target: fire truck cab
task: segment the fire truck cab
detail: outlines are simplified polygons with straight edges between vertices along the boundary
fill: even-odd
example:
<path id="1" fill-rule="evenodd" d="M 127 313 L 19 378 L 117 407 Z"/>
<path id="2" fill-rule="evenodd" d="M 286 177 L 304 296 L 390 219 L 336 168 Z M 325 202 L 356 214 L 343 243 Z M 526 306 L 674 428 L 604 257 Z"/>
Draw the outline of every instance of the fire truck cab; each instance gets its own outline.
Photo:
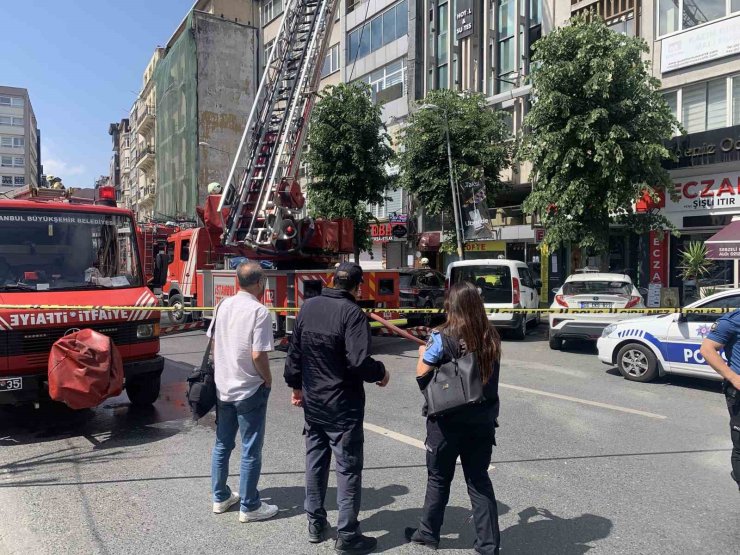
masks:
<path id="1" fill-rule="evenodd" d="M 4 308 L 0 308 L 0 405 L 39 400 L 47 386 L 49 353 L 53 344 L 61 337 L 84 328 L 90 328 L 111 337 L 121 353 L 124 365 L 125 387 L 132 404 L 149 405 L 158 398 L 164 360 L 159 354 L 159 312 L 147 309 L 159 302 L 146 285 L 142 266 L 133 214 L 129 211 L 115 207 L 115 190 L 101 186 L 94 201 L 75 198 L 72 190 L 30 190 L 17 192 L 14 199 L 0 199 L 0 303 Z M 84 307 L 77 309 L 59 308 L 70 305 Z M 115 307 L 141 307 L 140 311 Z"/>

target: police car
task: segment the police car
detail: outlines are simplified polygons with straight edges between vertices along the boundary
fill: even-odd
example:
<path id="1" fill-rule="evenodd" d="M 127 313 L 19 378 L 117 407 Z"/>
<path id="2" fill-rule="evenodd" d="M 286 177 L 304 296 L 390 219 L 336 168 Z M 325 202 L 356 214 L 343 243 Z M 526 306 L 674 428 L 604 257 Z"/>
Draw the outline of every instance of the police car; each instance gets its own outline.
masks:
<path id="1" fill-rule="evenodd" d="M 661 375 L 672 373 L 719 380 L 720 376 L 706 363 L 700 352 L 701 343 L 710 332 L 713 325 L 722 314 L 668 314 L 642 317 L 613 324 L 605 328 L 597 344 L 599 358 L 604 364 L 617 365 L 620 372 L 626 379 L 641 382 L 648 382 Z M 740 308 L 740 289 L 733 289 L 709 296 L 690 305 L 685 308 Z"/>

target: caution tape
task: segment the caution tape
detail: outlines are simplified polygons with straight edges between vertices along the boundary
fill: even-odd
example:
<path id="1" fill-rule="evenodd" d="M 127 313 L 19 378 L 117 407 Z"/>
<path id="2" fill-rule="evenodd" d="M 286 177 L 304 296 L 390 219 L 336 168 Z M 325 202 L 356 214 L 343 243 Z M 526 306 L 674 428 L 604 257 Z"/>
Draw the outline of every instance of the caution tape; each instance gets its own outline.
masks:
<path id="1" fill-rule="evenodd" d="M 650 315 L 673 314 L 699 314 L 703 313 L 718 314 L 725 314 L 733 312 L 738 309 L 732 308 L 536 308 L 485 308 L 487 314 L 515 314 L 519 313 L 536 314 L 637 314 Z M 103 310 L 139 311 L 168 313 L 173 312 L 213 312 L 214 307 L 191 307 L 137 306 L 103 305 L 54 305 L 32 304 L 0 304 L 0 310 L 28 311 L 33 310 L 78 311 Z M 398 308 L 386 307 L 388 308 L 363 308 L 364 312 L 382 314 L 394 313 L 399 314 L 445 314 L 444 309 L 432 309 Z M 297 313 L 301 308 L 293 307 L 266 307 L 268 311 Z"/>

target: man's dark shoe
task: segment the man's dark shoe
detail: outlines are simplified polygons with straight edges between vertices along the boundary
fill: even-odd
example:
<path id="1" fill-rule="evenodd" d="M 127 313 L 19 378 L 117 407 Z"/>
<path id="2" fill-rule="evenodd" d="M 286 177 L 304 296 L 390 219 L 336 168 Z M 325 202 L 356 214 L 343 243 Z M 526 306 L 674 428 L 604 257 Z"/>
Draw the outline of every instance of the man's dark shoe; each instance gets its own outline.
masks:
<path id="1" fill-rule="evenodd" d="M 321 543 L 325 541 L 329 538 L 329 527 L 327 521 L 322 522 L 314 523 L 309 522 L 308 527 L 309 542 L 315 544 Z"/>
<path id="2" fill-rule="evenodd" d="M 740 488 L 740 483 L 735 476 L 734 471 L 732 471 L 731 474 L 732 479 L 737 483 L 739 490 Z"/>
<path id="3" fill-rule="evenodd" d="M 335 551 L 341 555 L 363 555 L 371 553 L 377 547 L 377 540 L 374 538 L 362 535 L 357 535 L 350 539 L 337 538 L 335 546 Z"/>
<path id="4" fill-rule="evenodd" d="M 425 539 L 421 536 L 416 528 L 407 527 L 404 534 L 407 541 L 418 545 L 422 545 L 434 550 L 438 550 L 438 542 L 433 541 Z"/>

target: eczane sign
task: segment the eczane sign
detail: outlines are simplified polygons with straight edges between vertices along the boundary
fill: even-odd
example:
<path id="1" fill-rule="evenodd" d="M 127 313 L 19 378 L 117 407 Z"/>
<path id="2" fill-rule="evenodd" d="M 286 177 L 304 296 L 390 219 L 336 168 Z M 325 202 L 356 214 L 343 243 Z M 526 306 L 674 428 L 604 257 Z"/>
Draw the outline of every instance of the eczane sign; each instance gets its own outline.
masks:
<path id="1" fill-rule="evenodd" d="M 665 212 L 710 212 L 714 214 L 729 213 L 740 213 L 740 172 L 726 172 L 716 174 L 692 177 L 677 178 L 673 180 L 674 189 L 679 196 L 677 201 L 666 198 Z"/>
<path id="2" fill-rule="evenodd" d="M 740 53 L 740 16 L 734 16 L 675 35 L 663 39 L 661 47 L 661 72 L 665 73 L 705 62 Z"/>

